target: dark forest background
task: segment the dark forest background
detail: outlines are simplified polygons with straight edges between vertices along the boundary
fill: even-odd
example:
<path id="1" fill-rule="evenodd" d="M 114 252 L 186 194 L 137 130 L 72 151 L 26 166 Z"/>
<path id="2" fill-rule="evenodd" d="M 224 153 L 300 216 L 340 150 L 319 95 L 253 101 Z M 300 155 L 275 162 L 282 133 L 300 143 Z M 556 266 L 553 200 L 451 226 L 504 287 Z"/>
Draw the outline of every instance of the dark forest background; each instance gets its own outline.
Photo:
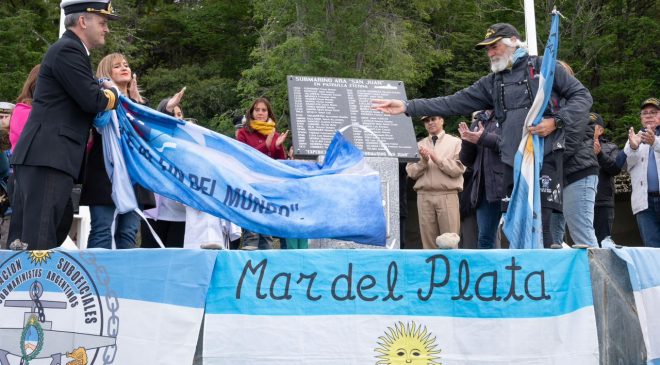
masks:
<path id="1" fill-rule="evenodd" d="M 265 96 L 272 101 L 281 131 L 288 128 L 287 74 L 302 75 L 404 80 L 409 98 L 447 95 L 468 86 L 488 72 L 488 61 L 483 51 L 475 51 L 473 47 L 483 36 L 488 25 L 497 22 L 510 22 L 524 34 L 523 0 L 244 0 L 114 0 L 113 5 L 121 20 L 110 24 L 111 30 L 106 47 L 92 52 L 95 62 L 109 52 L 120 52 L 126 55 L 151 106 L 155 107 L 159 100 L 187 86 L 183 107 L 187 116 L 197 119 L 201 125 L 233 136 L 232 116 L 241 114 L 256 96 Z M 555 5 L 567 19 L 562 19 L 559 57 L 571 65 L 579 79 L 590 89 L 594 98 L 593 110 L 605 116 L 612 140 L 623 143 L 628 126 L 639 128 L 639 103 L 645 98 L 658 95 L 660 37 L 659 4 L 654 0 L 536 0 L 538 44 L 541 53 L 547 36 L 550 10 Z M 14 100 L 31 68 L 40 61 L 47 47 L 58 39 L 60 0 L 0 0 L 0 100 Z M 448 120 L 447 130 L 454 132 L 459 117 Z"/>

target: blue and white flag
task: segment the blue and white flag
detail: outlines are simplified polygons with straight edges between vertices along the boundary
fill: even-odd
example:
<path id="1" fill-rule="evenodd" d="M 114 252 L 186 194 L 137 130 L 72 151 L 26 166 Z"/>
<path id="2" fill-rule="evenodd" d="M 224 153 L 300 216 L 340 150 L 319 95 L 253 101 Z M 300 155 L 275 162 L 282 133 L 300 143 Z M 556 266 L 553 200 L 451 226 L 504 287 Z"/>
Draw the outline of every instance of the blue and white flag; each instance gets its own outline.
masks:
<path id="1" fill-rule="evenodd" d="M 69 364 L 101 365 L 192 364 L 202 320 L 206 297 L 217 253 L 199 250 L 112 250 L 92 249 L 80 251 L 0 251 L 0 364 L 7 365 L 29 364 L 34 365 Z"/>
<path id="2" fill-rule="evenodd" d="M 381 246 L 385 244 L 386 226 L 381 193 L 381 182 L 378 173 L 365 163 L 362 152 L 337 132 L 329 147 L 322 165 L 308 161 L 292 161 L 274 160 L 247 145 L 194 124 L 179 120 L 132 102 L 122 95 L 117 110 L 101 114 L 95 122 L 103 134 L 104 139 L 119 138 L 120 153 L 112 153 L 104 147 L 106 159 L 116 165 L 123 160 L 131 180 L 154 192 L 199 210 L 230 221 L 241 227 L 260 233 L 282 237 L 315 238 L 333 238 Z M 117 201 L 116 205 L 131 208 L 131 204 Z M 107 127 L 114 119 L 118 127 Z M 116 174 L 111 166 L 109 176 Z"/>
<path id="3" fill-rule="evenodd" d="M 510 248 L 543 248 L 542 235 L 542 224 L 540 190 L 539 184 L 540 172 L 543 161 L 544 139 L 529 132 L 528 127 L 538 125 L 541 121 L 551 95 L 554 77 L 559 40 L 559 13 L 555 11 L 552 16 L 552 21 L 550 33 L 542 61 L 538 91 L 524 123 L 521 142 L 514 160 L 514 186 L 507 212 L 504 216 L 504 224 L 503 229 L 510 242 Z"/>
<path id="4" fill-rule="evenodd" d="M 629 274 L 638 315 L 641 328 L 647 352 L 647 364 L 652 365 L 660 365 L 660 249 L 654 248 L 639 248 L 623 247 L 625 248 L 613 250 L 617 255 L 626 262 Z"/>
<path id="5" fill-rule="evenodd" d="M 219 252 L 207 302 L 203 333 L 202 364 L 207 365 L 304 365 L 450 364 L 479 365 L 510 364 L 599 364 L 599 351 L 588 259 L 586 250 L 453 251 L 319 250 L 292 251 Z"/>

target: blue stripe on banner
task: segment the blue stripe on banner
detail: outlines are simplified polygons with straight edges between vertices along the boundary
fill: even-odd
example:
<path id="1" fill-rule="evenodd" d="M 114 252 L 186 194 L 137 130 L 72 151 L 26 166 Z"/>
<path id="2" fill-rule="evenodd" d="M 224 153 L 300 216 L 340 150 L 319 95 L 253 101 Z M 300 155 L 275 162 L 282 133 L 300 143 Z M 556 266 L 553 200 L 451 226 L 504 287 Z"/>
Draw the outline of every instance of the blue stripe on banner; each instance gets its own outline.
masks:
<path id="1" fill-rule="evenodd" d="M 216 260 L 217 251 L 172 249 L 154 249 L 116 250 L 90 249 L 81 251 L 50 251 L 47 256 L 37 256 L 39 251 L 26 252 L 0 251 L 0 292 L 9 288 L 6 297 L 10 297 L 11 291 L 28 291 L 33 281 L 38 280 L 45 292 L 67 293 L 67 297 L 79 299 L 90 290 L 93 295 L 104 296 L 109 289 L 120 298 L 198 308 L 204 308 L 208 287 Z M 16 283 L 21 283 L 14 288 Z"/>
<path id="2" fill-rule="evenodd" d="M 637 291 L 649 288 L 660 286 L 660 261 L 660 250 L 656 248 L 652 248 L 642 247 L 638 248 L 632 247 L 624 247 L 613 251 L 628 263 L 628 268 L 630 272 L 630 278 L 633 290 Z"/>
<path id="3" fill-rule="evenodd" d="M 289 315 L 333 315 L 350 314 L 444 316 L 495 318 L 523 318 L 556 316 L 568 313 L 593 304 L 587 251 L 579 250 L 543 251 L 539 250 L 491 251 L 486 254 L 470 250 L 452 251 L 396 252 L 384 250 L 306 250 L 305 252 L 287 251 L 253 252 L 219 252 L 205 311 L 209 314 Z"/>

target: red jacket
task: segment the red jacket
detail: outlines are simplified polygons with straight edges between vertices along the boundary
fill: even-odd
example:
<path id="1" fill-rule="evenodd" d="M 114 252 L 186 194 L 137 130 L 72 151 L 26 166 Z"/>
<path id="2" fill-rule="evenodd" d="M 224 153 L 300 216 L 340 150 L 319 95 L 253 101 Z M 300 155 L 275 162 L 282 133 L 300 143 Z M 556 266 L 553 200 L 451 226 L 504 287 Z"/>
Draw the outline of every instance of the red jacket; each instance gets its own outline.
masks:
<path id="1" fill-rule="evenodd" d="M 283 145 L 278 148 L 275 145 L 276 141 L 279 136 L 279 132 L 275 132 L 270 145 L 266 146 L 266 140 L 267 136 L 265 136 L 257 132 L 249 132 L 244 128 L 238 129 L 237 140 L 242 142 L 256 149 L 274 159 L 286 159 L 286 155 Z"/>

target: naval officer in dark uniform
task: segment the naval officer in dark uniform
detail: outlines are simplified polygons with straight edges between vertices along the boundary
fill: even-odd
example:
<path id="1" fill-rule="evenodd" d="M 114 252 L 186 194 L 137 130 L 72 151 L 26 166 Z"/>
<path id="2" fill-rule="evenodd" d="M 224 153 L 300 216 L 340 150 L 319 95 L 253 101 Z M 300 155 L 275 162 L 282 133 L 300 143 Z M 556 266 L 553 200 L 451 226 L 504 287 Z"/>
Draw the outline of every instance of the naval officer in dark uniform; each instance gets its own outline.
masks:
<path id="1" fill-rule="evenodd" d="M 63 0 L 60 6 L 64 11 L 66 31 L 61 38 L 48 49 L 42 61 L 30 115 L 14 151 L 12 163 L 14 167 L 15 185 L 12 203 L 13 214 L 9 235 L 9 243 L 17 239 L 28 244 L 28 250 L 41 250 L 55 248 L 65 239 L 72 220 L 72 212 L 69 201 L 74 182 L 80 175 L 90 128 L 96 113 L 115 108 L 118 98 L 118 90 L 110 80 L 99 86 L 94 76 L 88 50 L 104 46 L 109 20 L 117 19 L 109 0 Z"/>

